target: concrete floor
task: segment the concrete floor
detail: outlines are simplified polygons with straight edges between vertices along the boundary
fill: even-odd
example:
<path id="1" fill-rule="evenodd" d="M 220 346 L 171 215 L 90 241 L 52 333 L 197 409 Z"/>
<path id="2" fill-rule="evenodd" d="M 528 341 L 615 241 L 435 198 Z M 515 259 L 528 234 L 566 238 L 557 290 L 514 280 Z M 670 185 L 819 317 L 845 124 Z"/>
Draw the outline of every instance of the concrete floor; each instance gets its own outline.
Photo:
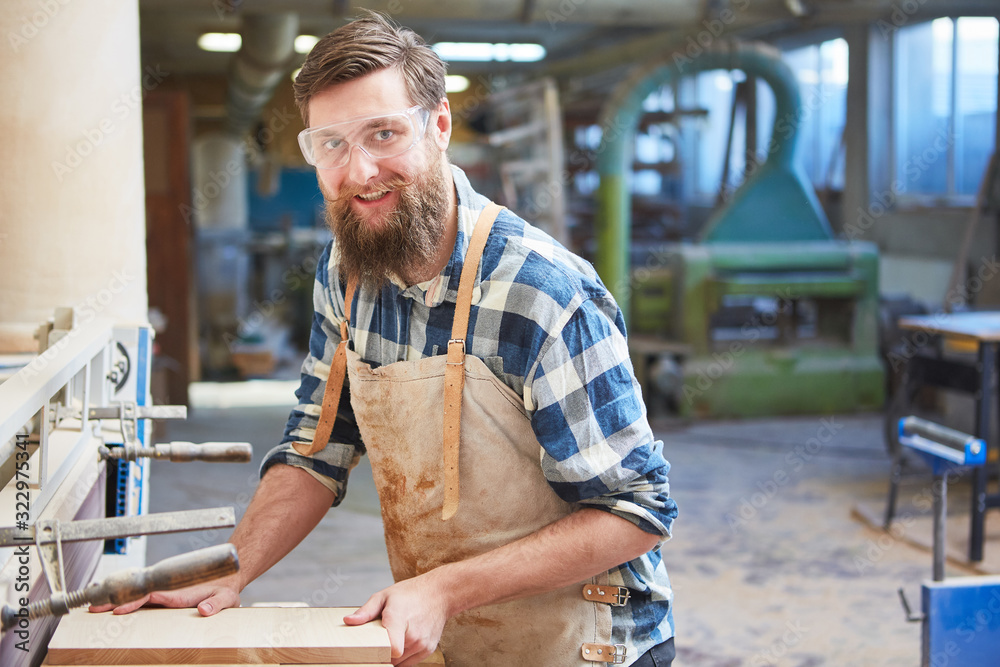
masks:
<path id="1" fill-rule="evenodd" d="M 678 666 L 911 666 L 919 664 L 920 625 L 906 622 L 896 591 L 904 586 L 912 604 L 919 605 L 920 582 L 931 575 L 931 555 L 910 540 L 927 516 L 912 501 L 930 480 L 916 474 L 902 491 L 901 513 L 914 519 L 892 535 L 873 529 L 858 517 L 859 507 L 878 514 L 884 505 L 889 466 L 881 438 L 881 414 L 694 423 L 654 422 L 672 466 L 671 483 L 680 511 L 673 538 L 664 548 L 676 595 Z M 377 498 L 366 461 L 352 475 L 348 496 L 293 553 L 244 591 L 242 603 L 297 601 L 317 606 L 354 606 L 391 581 L 383 545 Z M 197 392 L 188 421 L 162 426 L 156 440 L 249 440 L 257 452 L 253 464 L 153 464 L 151 512 L 231 505 L 240 517 L 253 491 L 260 456 L 279 440 L 290 403 L 264 406 L 275 390 L 291 399 L 289 386 L 261 384 L 247 394 L 237 385 Z M 148 562 L 227 539 L 228 531 L 150 537 Z M 965 532 L 966 500 L 953 501 L 952 532 Z M 960 484 L 952 488 L 957 497 L 969 497 Z M 951 566 L 949 576 L 968 574 L 963 568 Z"/>

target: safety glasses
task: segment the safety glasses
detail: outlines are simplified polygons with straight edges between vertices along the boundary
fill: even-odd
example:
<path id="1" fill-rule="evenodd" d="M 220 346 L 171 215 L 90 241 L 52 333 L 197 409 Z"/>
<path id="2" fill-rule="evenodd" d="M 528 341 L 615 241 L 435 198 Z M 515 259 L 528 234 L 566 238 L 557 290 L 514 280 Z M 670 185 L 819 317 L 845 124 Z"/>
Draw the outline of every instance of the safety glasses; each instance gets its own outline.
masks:
<path id="1" fill-rule="evenodd" d="M 431 112 L 417 105 L 403 112 L 360 118 L 315 128 L 308 128 L 299 133 L 298 140 L 304 157 L 309 164 L 321 169 L 336 169 L 349 163 L 352 146 L 356 146 L 372 159 L 382 159 L 395 157 L 409 150 L 423 138 Z"/>

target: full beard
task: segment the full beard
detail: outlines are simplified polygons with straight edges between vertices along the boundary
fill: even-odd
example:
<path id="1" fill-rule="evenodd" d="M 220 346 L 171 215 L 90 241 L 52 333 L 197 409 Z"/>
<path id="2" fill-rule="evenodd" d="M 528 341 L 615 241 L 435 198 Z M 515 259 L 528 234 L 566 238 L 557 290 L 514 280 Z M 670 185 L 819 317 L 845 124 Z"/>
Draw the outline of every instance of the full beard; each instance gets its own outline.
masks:
<path id="1" fill-rule="evenodd" d="M 337 199 L 326 198 L 326 220 L 336 239 L 337 258 L 342 278 L 355 279 L 360 285 L 379 289 L 394 277 L 406 281 L 420 273 L 422 268 L 435 257 L 440 242 L 443 237 L 448 200 L 440 153 L 435 157 L 433 151 L 428 151 L 431 161 L 429 169 L 409 183 L 398 176 L 376 186 L 342 191 Z M 349 204 L 355 195 L 380 190 L 395 190 L 400 195 L 397 204 L 392 210 L 378 213 L 376 218 L 367 218 L 357 213 Z"/>

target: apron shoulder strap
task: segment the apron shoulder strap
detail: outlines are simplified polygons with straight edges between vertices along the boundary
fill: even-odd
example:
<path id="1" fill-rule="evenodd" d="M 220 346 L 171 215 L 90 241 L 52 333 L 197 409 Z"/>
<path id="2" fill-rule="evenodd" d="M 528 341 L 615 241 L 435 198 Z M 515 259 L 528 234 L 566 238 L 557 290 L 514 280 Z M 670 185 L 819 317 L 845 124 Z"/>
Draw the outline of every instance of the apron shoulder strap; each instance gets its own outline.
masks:
<path id="1" fill-rule="evenodd" d="M 310 456 L 320 451 L 328 444 L 336 417 L 346 373 L 346 349 L 349 338 L 348 328 L 353 301 L 357 288 L 357 282 L 355 278 L 348 279 L 345 298 L 345 315 L 340 324 L 341 339 L 337 347 L 330 366 L 322 403 L 320 417 L 311 443 L 295 442 L 292 447 L 303 456 Z"/>
<path id="2" fill-rule="evenodd" d="M 503 207 L 491 202 L 482 211 L 476 223 L 463 264 L 456 304 L 451 339 L 448 344 L 447 358 L 444 382 L 444 432 L 443 437 L 444 497 L 441 519 L 448 520 L 456 513 L 459 500 L 459 453 L 462 395 L 464 387 L 465 339 L 467 335 L 473 289 L 483 251 L 494 222 Z"/>

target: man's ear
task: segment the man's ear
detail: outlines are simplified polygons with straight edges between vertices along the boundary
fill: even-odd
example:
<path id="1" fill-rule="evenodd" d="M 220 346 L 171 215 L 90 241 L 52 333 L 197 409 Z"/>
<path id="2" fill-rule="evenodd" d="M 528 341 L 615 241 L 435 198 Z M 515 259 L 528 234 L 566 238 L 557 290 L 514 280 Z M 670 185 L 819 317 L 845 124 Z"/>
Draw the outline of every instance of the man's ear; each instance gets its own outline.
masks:
<path id="1" fill-rule="evenodd" d="M 449 146 L 452 129 L 452 120 L 449 100 L 445 97 L 440 102 L 435 112 L 433 123 L 429 129 L 432 134 L 432 138 L 441 150 L 445 151 Z"/>

